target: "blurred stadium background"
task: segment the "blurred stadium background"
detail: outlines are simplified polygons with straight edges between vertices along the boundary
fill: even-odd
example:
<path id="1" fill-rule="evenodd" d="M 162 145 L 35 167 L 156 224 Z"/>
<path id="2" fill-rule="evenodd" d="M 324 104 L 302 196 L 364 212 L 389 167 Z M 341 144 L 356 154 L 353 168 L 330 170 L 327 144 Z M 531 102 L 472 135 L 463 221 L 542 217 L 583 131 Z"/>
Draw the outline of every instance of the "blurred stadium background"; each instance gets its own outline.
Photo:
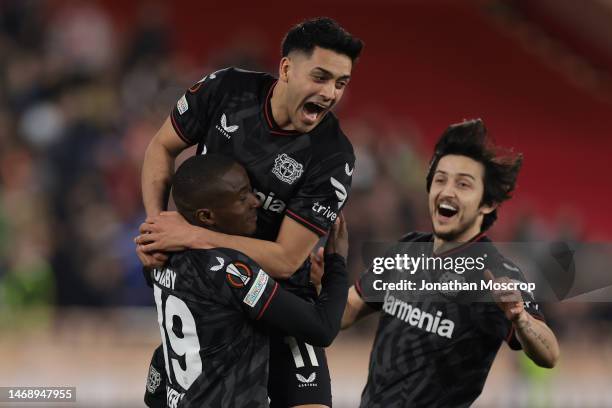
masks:
<path id="1" fill-rule="evenodd" d="M 525 163 L 514 200 L 505 205 L 491 236 L 504 241 L 567 239 L 608 242 L 612 236 L 610 165 L 612 143 L 612 1 L 608 0 L 352 0 L 292 2 L 150 1 L 3 0 L 0 4 L 0 321 L 0 386 L 77 386 L 77 406 L 141 407 L 149 356 L 160 340 L 151 295 L 143 280 L 132 240 L 144 215 L 140 196 L 139 173 L 145 147 L 185 88 L 209 72 L 230 65 L 276 73 L 280 39 L 290 25 L 317 14 L 331 16 L 367 43 L 338 115 L 358 154 L 352 196 L 346 211 L 351 235 L 353 277 L 361 271 L 360 244 L 368 239 L 393 240 L 408 230 L 428 228 L 424 176 L 434 141 L 450 123 L 481 116 L 498 142 L 525 154 Z M 612 407 L 612 307 L 606 303 L 546 304 L 546 312 L 561 341 L 562 360 L 554 371 L 539 370 L 503 346 L 476 407 Z M 376 319 L 371 319 L 340 335 L 329 351 L 336 407 L 356 407 L 365 378 Z"/>

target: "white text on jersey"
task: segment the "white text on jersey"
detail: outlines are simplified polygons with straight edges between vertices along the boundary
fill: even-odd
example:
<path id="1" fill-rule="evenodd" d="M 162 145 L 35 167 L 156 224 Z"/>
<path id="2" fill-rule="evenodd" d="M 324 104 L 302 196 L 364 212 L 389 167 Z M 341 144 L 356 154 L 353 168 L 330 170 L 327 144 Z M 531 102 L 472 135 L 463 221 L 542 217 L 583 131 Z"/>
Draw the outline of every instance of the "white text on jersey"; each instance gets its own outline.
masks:
<path id="1" fill-rule="evenodd" d="M 431 314 L 426 312 L 415 306 L 394 297 L 387 292 L 384 299 L 383 310 L 388 314 L 394 316 L 398 319 L 418 328 L 442 337 L 451 338 L 455 326 L 454 322 L 448 319 L 444 319 L 441 311 L 436 311 L 435 317 Z"/>
<path id="2" fill-rule="evenodd" d="M 263 209 L 267 210 L 272 212 L 281 213 L 285 210 L 286 205 L 281 199 L 274 198 L 275 194 L 276 193 L 272 192 L 267 195 L 262 192 L 260 192 L 253 188 L 253 192 L 257 197 L 260 202 Z"/>
<path id="3" fill-rule="evenodd" d="M 327 206 L 321 206 L 319 202 L 315 202 L 313 205 L 312 210 L 318 214 L 321 214 L 326 218 L 332 221 L 332 222 L 336 220 L 337 216 L 337 213 L 331 210 L 331 207 Z"/>
<path id="4" fill-rule="evenodd" d="M 153 279 L 160 285 L 170 289 L 174 290 L 176 276 L 176 272 L 170 269 L 166 268 L 167 269 L 153 269 Z"/>

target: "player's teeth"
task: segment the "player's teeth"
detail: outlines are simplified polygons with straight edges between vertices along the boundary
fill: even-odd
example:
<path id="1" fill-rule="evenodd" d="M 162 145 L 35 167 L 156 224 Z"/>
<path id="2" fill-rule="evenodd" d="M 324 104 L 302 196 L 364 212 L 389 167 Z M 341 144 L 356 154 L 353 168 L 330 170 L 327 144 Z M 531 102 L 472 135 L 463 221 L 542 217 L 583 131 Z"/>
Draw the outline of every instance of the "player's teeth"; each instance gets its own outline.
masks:
<path id="1" fill-rule="evenodd" d="M 444 204 L 440 204 L 440 208 L 442 208 L 454 211 L 457 209 L 452 206 L 447 204 L 442 203 Z"/>

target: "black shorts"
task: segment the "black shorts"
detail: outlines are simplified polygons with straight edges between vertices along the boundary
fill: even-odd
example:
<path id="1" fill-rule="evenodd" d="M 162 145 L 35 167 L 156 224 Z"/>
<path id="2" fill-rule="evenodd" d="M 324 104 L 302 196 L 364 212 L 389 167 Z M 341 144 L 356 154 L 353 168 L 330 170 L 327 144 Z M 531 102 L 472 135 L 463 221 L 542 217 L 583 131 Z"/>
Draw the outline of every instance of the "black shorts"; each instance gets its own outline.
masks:
<path id="1" fill-rule="evenodd" d="M 332 408 L 331 383 L 324 347 L 315 347 L 289 336 L 274 335 L 270 336 L 270 354 L 268 392 L 271 401 L 270 408 L 285 408 L 307 404 L 321 404 Z"/>

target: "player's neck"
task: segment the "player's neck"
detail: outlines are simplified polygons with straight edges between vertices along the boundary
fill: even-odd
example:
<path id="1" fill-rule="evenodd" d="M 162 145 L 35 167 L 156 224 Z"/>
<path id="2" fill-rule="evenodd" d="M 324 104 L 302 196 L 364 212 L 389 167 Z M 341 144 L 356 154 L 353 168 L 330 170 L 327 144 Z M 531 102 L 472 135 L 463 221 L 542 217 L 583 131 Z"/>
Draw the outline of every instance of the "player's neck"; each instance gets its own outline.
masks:
<path id="1" fill-rule="evenodd" d="M 285 83 L 279 80 L 273 90 L 272 95 L 270 100 L 272 115 L 274 121 L 281 129 L 286 130 L 295 130 L 288 113 L 285 101 L 286 96 L 286 92 Z"/>
<path id="2" fill-rule="evenodd" d="M 441 238 L 434 234 L 433 252 L 437 254 L 445 252 L 451 250 L 468 242 L 472 240 L 481 234 L 480 225 L 475 224 L 471 227 L 452 240 L 446 240 Z"/>

